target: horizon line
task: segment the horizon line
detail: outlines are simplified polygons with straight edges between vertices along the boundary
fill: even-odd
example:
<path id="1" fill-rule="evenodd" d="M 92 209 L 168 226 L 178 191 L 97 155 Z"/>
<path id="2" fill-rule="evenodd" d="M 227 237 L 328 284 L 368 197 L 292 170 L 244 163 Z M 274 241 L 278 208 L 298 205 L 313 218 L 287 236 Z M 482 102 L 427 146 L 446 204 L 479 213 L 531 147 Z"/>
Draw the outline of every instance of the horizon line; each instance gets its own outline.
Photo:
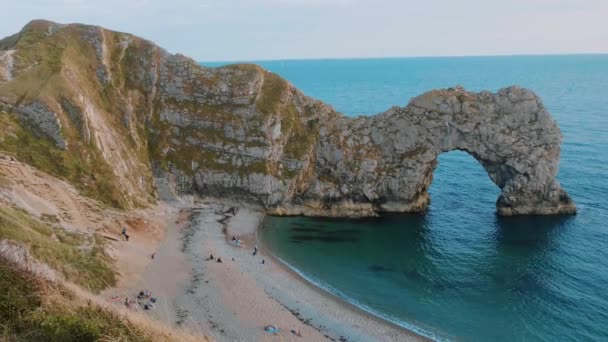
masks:
<path id="1" fill-rule="evenodd" d="M 294 58 L 243 59 L 208 60 L 195 60 L 199 63 L 245 63 L 268 62 L 308 61 L 322 61 L 345 60 L 368 60 L 391 59 L 406 59 L 459 58 L 495 57 L 524 57 L 563 56 L 608 56 L 608 52 L 575 52 L 571 53 L 520 53 L 513 54 L 461 55 L 431 55 L 409 56 L 393 56 L 347 57 L 320 57 L 302 58 L 298 57 Z"/>

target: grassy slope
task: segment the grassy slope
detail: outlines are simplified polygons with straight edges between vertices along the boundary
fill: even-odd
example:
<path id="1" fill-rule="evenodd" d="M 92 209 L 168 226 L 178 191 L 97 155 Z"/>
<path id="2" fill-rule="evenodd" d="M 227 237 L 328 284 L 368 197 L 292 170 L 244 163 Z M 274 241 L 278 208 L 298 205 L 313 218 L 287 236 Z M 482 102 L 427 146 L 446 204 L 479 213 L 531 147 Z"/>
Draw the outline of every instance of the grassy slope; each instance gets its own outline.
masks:
<path id="1" fill-rule="evenodd" d="M 112 265 L 112 260 L 105 254 L 102 239 L 97 237 L 67 232 L 60 228 L 52 226 L 52 224 L 35 219 L 25 212 L 19 209 L 11 207 L 3 203 L 0 207 L 0 240 L 5 239 L 25 244 L 35 258 L 47 264 L 64 275 L 66 279 L 94 292 L 100 291 L 108 286 L 116 285 L 117 277 Z"/>
<path id="2" fill-rule="evenodd" d="M 153 341 L 160 337 L 152 334 L 144 328 L 136 326 L 127 319 L 111 311 L 92 304 L 79 304 L 74 294 L 61 286 L 49 283 L 27 272 L 19 270 L 17 266 L 0 256 L 0 340 L 13 341 L 91 341 L 107 340 L 138 341 Z"/>
<path id="3" fill-rule="evenodd" d="M 236 173 L 242 176 L 252 173 L 263 173 L 288 178 L 296 176 L 298 170 L 286 170 L 281 174 L 277 172 L 277 165 L 262 161 L 240 166 L 218 162 L 218 159 L 231 159 L 218 151 L 192 146 L 185 141 L 189 139 L 221 142 L 230 145 L 240 143 L 226 138 L 222 129 L 180 130 L 177 135 L 158 118 L 160 104 L 148 98 L 150 81 L 144 78 L 156 47 L 143 39 L 104 29 L 105 40 L 112 42 L 107 53 L 110 61 L 109 69 L 113 76 L 110 85 L 101 86 L 96 77 L 97 60 L 94 49 L 81 39 L 84 26 L 68 26 L 47 37 L 46 32 L 47 23 L 35 22 L 23 29 L 17 42 L 18 70 L 28 70 L 18 74 L 18 80 L 7 89 L 0 88 L 0 93 L 17 94 L 22 102 L 40 98 L 61 99 L 73 92 L 60 71 L 67 67 L 83 85 L 88 97 L 101 108 L 117 117 L 114 127 L 134 151 L 133 156 L 140 161 L 134 165 L 143 165 L 145 169 L 133 171 L 142 175 L 153 194 L 150 162 L 167 169 L 169 163 L 188 175 L 192 175 L 192 161 L 196 162 L 201 168 Z M 300 113 L 296 108 L 292 91 L 284 79 L 257 66 L 244 64 L 227 66 L 198 80 L 201 85 L 213 87 L 225 71 L 229 70 L 228 82 L 236 87 L 247 83 L 262 73 L 264 82 L 253 106 L 259 114 L 247 124 L 249 136 L 265 136 L 261 123 L 276 115 L 282 118 L 282 134 L 286 137 L 284 149 L 286 158 L 302 160 L 315 142 L 317 126 L 315 122 L 304 122 L 311 113 L 306 109 Z M 79 136 L 78 123 L 71 122 L 67 116 L 63 118 L 63 133 L 69 145 L 68 154 L 52 150 L 50 144 L 44 147 L 44 155 L 55 155 L 53 164 L 48 158 L 18 153 L 17 158 L 69 181 L 89 196 L 119 208 L 128 207 L 132 199 L 125 194 L 111 169 L 93 146 L 83 143 Z M 208 121 L 230 121 L 232 125 L 243 125 L 241 116 L 233 114 L 241 105 L 228 104 L 213 106 L 203 105 L 195 101 L 170 102 L 166 104 L 203 117 Z M 119 120 L 125 93 L 133 100 L 136 127 L 135 132 L 126 130 Z M 14 146 L 0 146 L 0 148 L 14 153 L 32 147 L 31 140 L 22 139 L 24 133 L 8 143 Z M 119 47 L 125 39 L 131 41 L 125 51 Z M 264 145 L 255 141 L 246 145 Z M 92 174 L 86 174 L 88 170 L 97 170 Z M 150 118 L 141 113 L 152 113 Z M 192 68 L 199 68 L 195 63 Z"/>
<path id="4" fill-rule="evenodd" d="M 121 192 L 110 167 L 103 159 L 97 150 L 87 147 L 82 141 L 75 141 L 68 150 L 63 150 L 56 147 L 54 143 L 47 138 L 38 136 L 21 124 L 15 115 L 0 111 L 0 124 L 3 128 L 0 132 L 0 150 L 7 152 L 19 160 L 54 176 L 67 180 L 85 195 L 117 208 L 123 208 L 127 205 L 124 196 Z"/>
<path id="5" fill-rule="evenodd" d="M 116 49 L 107 51 L 113 63 L 110 67 L 118 72 L 111 84 L 104 86 L 97 79 L 96 72 L 99 65 L 94 48 L 82 38 L 89 27 L 81 25 L 70 25 L 48 36 L 47 31 L 48 23 L 35 21 L 29 24 L 13 39 L 12 49 L 16 49 L 14 79 L 0 86 L 0 96 L 9 99 L 17 106 L 34 101 L 44 102 L 58 115 L 62 125 L 62 134 L 68 145 L 67 152 L 57 149 L 49 142 L 34 134 L 27 123 L 2 115 L 1 124 L 10 126 L 17 134 L 0 145 L 0 149 L 10 152 L 19 159 L 51 174 L 67 180 L 89 196 L 117 208 L 145 205 L 154 198 L 143 123 L 137 122 L 142 118 L 135 118 L 135 130 L 131 131 L 124 126 L 122 115 L 126 101 L 123 94 L 132 94 L 129 84 L 134 82 L 125 81 L 125 71 L 130 69 L 125 63 L 133 63 L 132 58 L 125 58 L 121 63 L 116 56 L 121 54 L 116 44 L 109 44 Z M 128 195 L 121 181 L 101 154 L 95 140 L 85 141 L 82 135 L 82 122 L 68 116 L 62 103 L 78 103 L 79 94 L 83 94 L 99 111 L 96 115 L 104 115 L 112 130 L 119 133 L 131 159 L 134 177 L 145 181 L 148 190 L 139 192 L 137 198 Z M 120 33 L 105 31 L 108 39 L 116 40 Z M 135 113 L 146 111 L 135 101 Z M 133 137 L 133 132 L 141 136 Z"/>

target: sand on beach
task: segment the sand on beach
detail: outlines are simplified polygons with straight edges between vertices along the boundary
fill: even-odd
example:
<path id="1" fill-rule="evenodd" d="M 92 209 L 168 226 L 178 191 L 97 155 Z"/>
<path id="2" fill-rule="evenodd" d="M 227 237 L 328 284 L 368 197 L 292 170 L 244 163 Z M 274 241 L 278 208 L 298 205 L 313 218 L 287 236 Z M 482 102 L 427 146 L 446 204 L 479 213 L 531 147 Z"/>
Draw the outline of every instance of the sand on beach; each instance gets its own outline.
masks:
<path id="1" fill-rule="evenodd" d="M 425 339 L 413 333 L 375 318 L 322 291 L 292 272 L 261 248 L 253 257 L 253 246 L 257 244 L 255 232 L 263 217 L 261 209 L 237 203 L 213 200 L 200 202 L 191 209 L 178 208 L 168 211 L 169 218 L 163 239 L 144 255 L 135 258 L 145 258 L 146 268 L 135 277 L 130 275 L 132 288 L 111 289 L 105 292 L 112 293 L 120 292 L 120 296 L 135 296 L 140 290 L 149 289 L 158 300 L 153 309 L 148 311 L 150 315 L 165 322 L 207 335 L 219 341 L 414 341 Z M 265 332 L 263 327 L 273 324 L 281 330 L 276 335 Z M 233 236 L 241 240 L 241 246 L 236 246 L 231 240 Z M 150 258 L 150 253 L 155 253 L 155 259 Z M 215 259 L 208 260 L 212 253 Z M 294 333 L 299 331 L 302 336 L 298 336 Z M 217 262 L 218 256 L 223 262 Z"/>

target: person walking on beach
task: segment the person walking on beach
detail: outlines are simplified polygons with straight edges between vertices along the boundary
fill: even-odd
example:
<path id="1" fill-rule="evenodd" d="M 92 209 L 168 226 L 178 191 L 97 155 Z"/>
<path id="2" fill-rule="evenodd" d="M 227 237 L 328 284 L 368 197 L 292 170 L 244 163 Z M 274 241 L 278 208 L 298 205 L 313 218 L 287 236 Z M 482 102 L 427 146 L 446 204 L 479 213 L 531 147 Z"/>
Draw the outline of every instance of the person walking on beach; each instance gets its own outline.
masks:
<path id="1" fill-rule="evenodd" d="M 121 233 L 124 237 L 126 241 L 129 241 L 129 235 L 127 234 L 127 230 L 126 226 L 124 226 L 122 227 L 122 231 Z"/>
<path id="2" fill-rule="evenodd" d="M 253 256 L 257 255 L 258 249 L 256 244 L 254 247 L 254 249 Z"/>

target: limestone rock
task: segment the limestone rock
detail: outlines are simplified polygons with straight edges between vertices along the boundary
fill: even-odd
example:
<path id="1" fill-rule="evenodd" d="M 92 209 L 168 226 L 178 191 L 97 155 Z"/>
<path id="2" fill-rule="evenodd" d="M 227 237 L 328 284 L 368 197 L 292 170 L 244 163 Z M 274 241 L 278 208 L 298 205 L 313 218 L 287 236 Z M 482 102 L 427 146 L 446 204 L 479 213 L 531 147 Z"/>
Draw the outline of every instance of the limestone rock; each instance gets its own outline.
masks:
<path id="1" fill-rule="evenodd" d="M 116 181 L 124 196 L 135 196 L 156 185 L 156 195 L 164 199 L 186 194 L 219 197 L 237 197 L 260 203 L 271 213 L 282 215 L 370 216 L 385 212 L 415 212 L 425 210 L 429 202 L 428 190 L 439 154 L 453 150 L 466 151 L 479 161 L 502 192 L 496 204 L 499 215 L 575 213 L 575 205 L 556 180 L 560 153 L 561 133 L 539 98 L 531 91 L 517 87 L 503 88 L 496 93 L 466 91 L 460 87 L 430 91 L 412 99 L 406 107 L 395 107 L 374 116 L 348 118 L 321 102 L 308 97 L 288 82 L 258 66 L 245 64 L 206 69 L 185 56 L 170 54 L 150 42 L 131 35 L 85 25 L 59 25 L 43 21 L 29 23 L 19 34 L 0 41 L 0 101 L 17 109 L 23 119 L 64 149 L 76 135 L 97 151 L 115 171 Z M 89 62 L 68 56 L 76 49 L 90 58 Z M 19 93 L 22 78 L 32 92 Z M 50 80 L 61 93 L 48 90 Z M 58 59 L 45 59 L 38 56 L 64 56 Z"/>

